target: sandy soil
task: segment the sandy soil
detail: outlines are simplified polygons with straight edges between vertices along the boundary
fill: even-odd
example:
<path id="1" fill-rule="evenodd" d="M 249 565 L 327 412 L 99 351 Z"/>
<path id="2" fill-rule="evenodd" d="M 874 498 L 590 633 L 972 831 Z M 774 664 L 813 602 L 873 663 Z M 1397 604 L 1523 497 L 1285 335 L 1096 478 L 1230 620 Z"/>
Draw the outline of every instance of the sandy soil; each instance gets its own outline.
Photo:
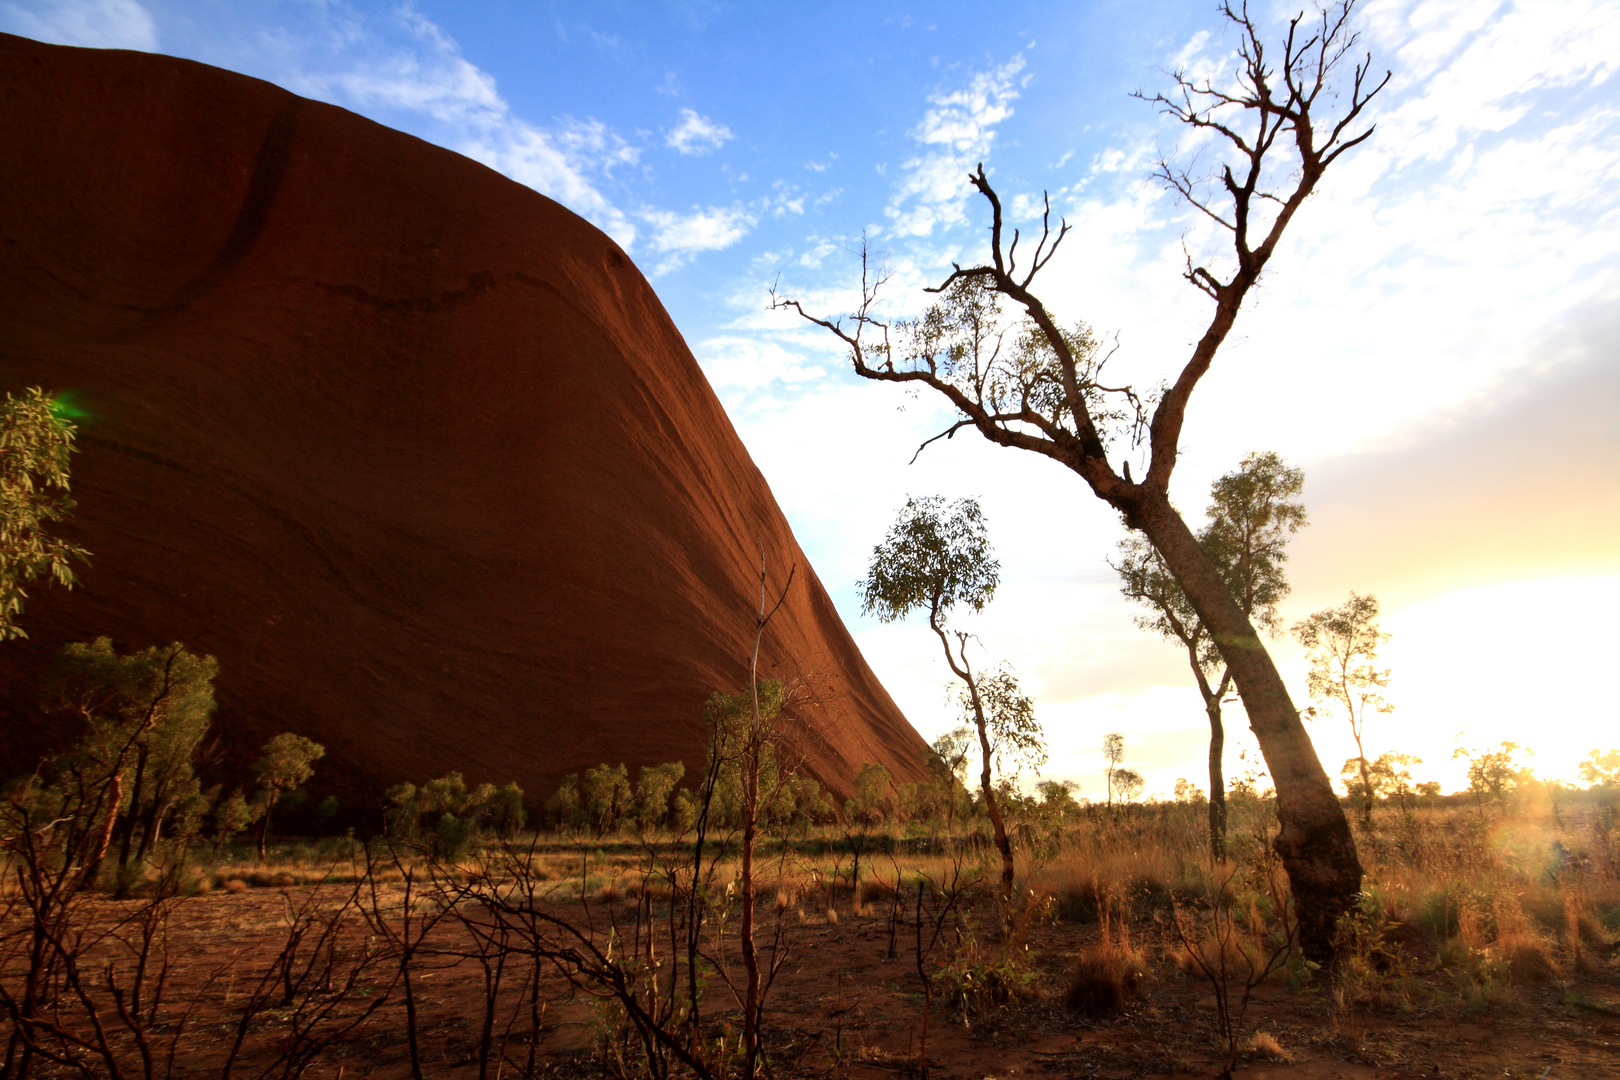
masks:
<path id="1" fill-rule="evenodd" d="M 1474 1009 L 1442 996 L 1426 1007 L 1404 1009 L 1338 1005 L 1320 986 L 1295 990 L 1271 982 L 1258 990 L 1245 1027 L 1271 1035 L 1286 1061 L 1246 1052 L 1238 1070 L 1244 1076 L 1325 1078 L 1398 1076 L 1599 1078 L 1620 1074 L 1620 969 L 1604 960 L 1598 970 L 1550 985 L 1511 987 L 1495 1005 Z M 1032 1075 L 1104 1077 L 1213 1076 L 1220 1070 L 1208 984 L 1165 963 L 1153 963 L 1137 997 L 1120 1016 L 1098 1019 L 1077 1018 L 1062 1005 L 1067 973 L 1078 951 L 1098 938 L 1098 926 L 1062 923 L 1035 928 L 1029 943 L 1039 982 L 1029 999 L 971 1014 L 942 1001 L 933 1017 L 928 1050 L 934 1077 L 997 1078 Z M 769 1044 L 782 1074 L 848 1077 L 913 1075 L 922 1018 L 922 997 L 905 926 L 896 934 L 897 958 L 889 959 L 889 914 L 872 907 L 864 917 L 844 913 L 835 924 L 814 912 L 787 911 L 785 939 L 791 952 L 768 1005 Z M 175 986 L 198 988 L 200 972 L 221 972 L 204 996 L 215 1004 L 227 982 L 240 998 L 252 970 L 265 960 L 289 897 L 296 903 L 304 890 L 251 889 L 238 894 L 220 892 L 186 902 L 175 920 L 172 943 L 184 957 Z M 418 976 L 424 1072 L 435 1076 L 474 1076 L 484 977 L 475 962 L 426 958 Z M 596 1048 L 600 1026 L 588 1005 L 549 975 L 539 1061 L 543 1076 L 602 1075 Z M 379 1011 L 366 1028 L 328 1051 L 309 1076 L 361 1075 L 391 1078 L 410 1075 L 402 1005 L 397 1000 Z M 184 1073 L 223 1054 L 231 1027 L 206 1005 L 199 1009 L 183 1051 Z M 719 1033 L 736 1016 L 724 1017 L 725 987 L 716 984 L 707 1000 Z M 1155 953 L 1164 949 L 1164 929 L 1142 924 L 1135 933 Z M 523 1025 L 516 1025 L 507 1051 L 515 1069 L 522 1061 Z"/>

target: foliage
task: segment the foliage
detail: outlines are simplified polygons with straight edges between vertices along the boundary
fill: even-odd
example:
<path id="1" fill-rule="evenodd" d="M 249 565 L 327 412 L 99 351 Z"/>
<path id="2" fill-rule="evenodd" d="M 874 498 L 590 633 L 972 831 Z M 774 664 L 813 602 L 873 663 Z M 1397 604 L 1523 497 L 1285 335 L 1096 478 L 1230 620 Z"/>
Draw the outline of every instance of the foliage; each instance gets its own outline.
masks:
<path id="1" fill-rule="evenodd" d="M 1135 800 L 1145 786 L 1145 778 L 1137 770 L 1127 767 L 1113 769 L 1110 779 L 1111 790 L 1120 802 L 1127 804 Z"/>
<path id="2" fill-rule="evenodd" d="M 1319 611 L 1293 626 L 1294 635 L 1307 650 L 1310 667 L 1307 678 L 1308 691 L 1315 704 L 1305 714 L 1311 718 L 1330 703 L 1335 710 L 1341 710 L 1349 725 L 1358 749 L 1357 763 L 1362 782 L 1364 825 L 1371 826 L 1371 806 L 1376 795 L 1363 741 L 1367 712 L 1388 713 L 1394 709 L 1381 693 L 1389 683 L 1390 669 L 1377 667 L 1378 649 L 1390 638 L 1378 626 L 1379 605 L 1376 596 L 1352 592 L 1344 605 Z"/>
<path id="3" fill-rule="evenodd" d="M 959 603 L 979 612 L 992 597 L 998 582 L 999 564 L 991 553 L 985 521 L 977 502 L 967 498 L 949 504 L 938 497 L 909 498 L 883 542 L 874 548 L 867 576 L 858 583 L 863 595 L 863 611 L 886 623 L 898 620 L 917 608 L 929 609 L 934 625 L 943 626 L 948 612 Z"/>
<path id="4" fill-rule="evenodd" d="M 1416 790 L 1409 766 L 1422 763 L 1420 758 L 1405 753 L 1387 752 L 1366 765 L 1366 775 L 1371 785 L 1373 796 L 1380 799 L 1395 798 L 1405 803 Z M 1360 758 L 1346 759 L 1341 771 L 1341 781 L 1347 794 L 1352 794 L 1360 784 L 1362 773 Z"/>
<path id="5" fill-rule="evenodd" d="M 671 796 L 685 773 L 685 765 L 679 761 L 660 765 L 644 766 L 639 769 L 634 794 L 634 807 L 637 824 L 645 830 L 662 826 L 669 820 Z"/>
<path id="6" fill-rule="evenodd" d="M 1223 576 L 1243 612 L 1263 631 L 1274 635 L 1281 629 L 1275 606 L 1290 592 L 1283 565 L 1287 559 L 1286 546 L 1292 534 L 1308 523 L 1304 505 L 1299 500 L 1304 480 L 1303 471 L 1287 465 L 1278 454 L 1269 451 L 1246 454 L 1237 470 L 1222 475 L 1212 483 L 1208 523 L 1199 535 L 1199 542 Z"/>
<path id="7" fill-rule="evenodd" d="M 1524 764 L 1523 759 L 1534 752 L 1513 741 L 1503 741 L 1495 747 L 1483 749 L 1458 748 L 1452 757 L 1467 759 L 1469 790 L 1477 796 L 1499 801 L 1524 785 L 1535 781 L 1534 772 Z"/>
<path id="8" fill-rule="evenodd" d="M 27 635 L 17 623 L 27 598 L 26 585 L 42 578 L 70 588 L 76 581 L 70 562 L 89 560 L 85 549 L 48 533 L 47 526 L 67 517 L 75 506 L 69 495 L 69 467 L 76 431 L 52 397 L 35 387 L 17 396 L 7 393 L 0 403 L 0 641 Z"/>
<path id="9" fill-rule="evenodd" d="M 265 743 L 253 768 L 259 787 L 255 797 L 261 808 L 257 819 L 259 824 L 258 851 L 261 859 L 265 856 L 272 814 L 277 803 L 310 779 L 314 773 L 314 763 L 326 754 L 325 746 L 289 731 L 274 736 Z"/>
<path id="10" fill-rule="evenodd" d="M 115 795 L 113 835 L 117 840 L 120 868 L 146 860 L 169 824 L 195 825 L 205 808 L 196 804 L 202 794 L 193 763 L 214 709 L 213 682 L 219 667 L 214 657 L 191 655 L 180 642 L 119 656 L 108 637 L 100 637 L 90 642 L 65 645 L 54 657 L 41 689 L 45 708 L 78 716 L 84 726 L 76 746 L 53 762 L 50 771 L 82 792 L 108 784 Z"/>
<path id="11" fill-rule="evenodd" d="M 1620 749 L 1601 750 L 1593 748 L 1578 767 L 1582 780 L 1589 785 L 1610 788 L 1620 787 Z"/>
<path id="12" fill-rule="evenodd" d="M 1280 627 L 1276 606 L 1290 591 L 1283 564 L 1287 561 L 1286 546 L 1293 533 L 1308 523 L 1300 498 L 1304 479 L 1302 470 L 1288 466 L 1278 454 L 1269 451 L 1246 454 L 1238 469 L 1220 476 L 1212 484 L 1206 524 L 1197 534 L 1198 544 L 1222 576 L 1242 612 L 1264 632 L 1275 635 Z M 1110 562 L 1121 579 L 1121 593 L 1149 610 L 1136 618 L 1142 628 L 1183 645 L 1206 672 L 1221 665 L 1220 650 L 1160 554 L 1142 534 L 1133 532 L 1120 542 L 1118 562 Z"/>
<path id="13" fill-rule="evenodd" d="M 880 764 L 865 763 L 859 769 L 854 780 L 855 794 L 845 802 L 845 813 L 850 820 L 865 825 L 879 825 L 894 817 L 894 804 L 889 795 L 892 785 L 892 779 L 888 770 Z"/>
<path id="14" fill-rule="evenodd" d="M 1114 772 L 1122 765 L 1124 754 L 1124 735 L 1118 732 L 1105 733 L 1102 745 L 1102 752 L 1105 762 L 1105 782 L 1109 805 L 1111 806 L 1115 791 Z"/>
<path id="15" fill-rule="evenodd" d="M 988 673 L 977 675 L 976 688 L 986 722 L 986 729 L 994 771 L 1002 779 L 1015 780 L 1025 765 L 1036 771 L 1048 760 L 1043 734 L 1031 699 L 1023 694 L 1015 675 L 1004 665 Z M 973 722 L 975 715 L 971 691 L 965 688 L 958 694 L 958 704 L 964 719 Z"/>
<path id="16" fill-rule="evenodd" d="M 311 739 L 289 732 L 283 732 L 269 739 L 261 749 L 261 755 L 254 765 L 254 773 L 262 790 L 284 795 L 298 788 L 313 776 L 315 762 L 325 755 L 325 748 Z"/>
<path id="17" fill-rule="evenodd" d="M 1296 638 L 1309 652 L 1308 690 L 1313 700 L 1342 706 L 1355 732 L 1361 732 L 1366 710 L 1388 713 L 1394 708 L 1384 698 L 1381 691 L 1388 685 L 1389 670 L 1376 667 L 1378 650 L 1390 637 L 1378 627 L 1379 605 L 1375 596 L 1352 592 L 1346 603 L 1336 608 L 1322 609 L 1293 627 Z"/>
<path id="18" fill-rule="evenodd" d="M 632 812 L 634 795 L 626 765 L 622 763 L 615 766 L 604 763 L 586 770 L 580 777 L 579 786 L 581 808 L 599 837 L 617 826 Z"/>
<path id="19" fill-rule="evenodd" d="M 1066 398 L 1064 365 L 1047 334 L 1030 316 L 1010 317 L 1003 311 L 1002 298 L 988 277 L 957 277 L 938 293 L 939 299 L 916 318 L 896 320 L 894 347 L 882 349 L 885 362 L 897 353 L 902 366 L 931 372 L 941 384 L 952 388 L 996 417 L 1025 417 L 1044 431 L 1074 434 L 1074 418 Z M 1074 368 L 1079 395 L 1108 445 L 1123 434 L 1136 441 L 1145 422 L 1145 404 L 1127 389 L 1109 389 L 1100 382 L 1109 354 L 1104 352 L 1090 325 L 1079 321 L 1070 328 L 1052 327 L 1063 343 Z"/>
<path id="20" fill-rule="evenodd" d="M 788 757 L 789 746 L 777 731 L 771 737 L 760 740 L 757 747 L 758 764 L 759 822 L 773 828 L 831 819 L 834 809 L 830 798 L 817 781 Z M 753 718 L 753 696 L 715 692 L 707 702 L 704 716 L 715 732 L 710 761 L 719 764 L 712 813 L 717 824 L 732 825 L 741 822 L 746 778 L 743 766 L 744 741 Z M 780 680 L 760 680 L 758 691 L 761 722 L 771 726 L 784 716 L 790 697 L 788 689 Z"/>
<path id="21" fill-rule="evenodd" d="M 388 789 L 383 795 L 391 807 L 386 816 L 390 835 L 398 839 L 425 842 L 434 858 L 449 861 L 462 857 L 486 831 L 506 839 L 514 836 L 524 823 L 523 789 L 514 782 L 499 787 L 487 782 L 469 788 L 462 774 L 454 771 L 419 786 L 407 781 Z"/>

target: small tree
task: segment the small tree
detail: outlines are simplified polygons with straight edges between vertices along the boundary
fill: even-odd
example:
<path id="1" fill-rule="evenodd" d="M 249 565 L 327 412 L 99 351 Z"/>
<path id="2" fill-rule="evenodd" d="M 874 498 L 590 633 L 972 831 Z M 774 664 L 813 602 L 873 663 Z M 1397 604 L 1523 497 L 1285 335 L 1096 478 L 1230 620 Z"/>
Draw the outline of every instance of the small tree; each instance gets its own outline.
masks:
<path id="1" fill-rule="evenodd" d="M 863 593 L 863 611 L 893 623 L 917 608 L 927 610 L 930 627 L 940 639 L 950 670 L 964 683 L 963 710 L 977 734 L 980 751 L 980 788 L 1002 863 L 1002 897 L 1010 902 L 1014 886 L 1014 859 L 1004 815 L 997 799 L 993 774 L 999 754 L 1005 765 L 1016 763 L 1017 755 L 1039 745 L 1039 730 L 1028 698 L 1019 693 L 1015 678 L 1004 669 L 988 677 L 976 674 L 966 652 L 969 635 L 961 630 L 947 631 L 947 615 L 959 604 L 973 611 L 982 610 L 994 594 L 1000 566 L 993 556 L 982 512 L 975 500 L 963 499 L 948 505 L 941 497 L 909 498 L 881 545 L 874 547 L 867 577 L 858 583 Z"/>
<path id="2" fill-rule="evenodd" d="M 1422 763 L 1422 759 L 1412 755 L 1395 752 L 1387 752 L 1366 765 L 1365 776 L 1370 782 L 1375 796 L 1380 799 L 1394 798 L 1399 800 L 1403 808 L 1409 809 L 1409 801 L 1414 789 L 1414 782 L 1409 770 L 1411 765 Z M 1362 762 L 1355 757 L 1346 760 L 1341 771 L 1341 780 L 1348 794 L 1352 794 L 1360 787 L 1362 776 Z"/>
<path id="3" fill-rule="evenodd" d="M 1499 803 L 1521 786 L 1534 781 L 1534 773 L 1523 761 L 1534 752 L 1513 741 L 1503 741 L 1495 747 L 1484 749 L 1456 748 L 1453 757 L 1468 760 L 1467 773 L 1470 791 L 1480 800 L 1488 798 Z"/>
<path id="4" fill-rule="evenodd" d="M 1298 498 L 1303 486 L 1303 473 L 1272 452 L 1246 454 L 1238 469 L 1221 476 L 1212 485 L 1207 525 L 1198 533 L 1198 543 L 1221 574 L 1238 605 L 1258 630 L 1273 638 L 1281 628 L 1275 605 L 1291 590 L 1285 577 L 1286 545 L 1292 534 L 1307 523 L 1304 508 Z M 1208 809 L 1211 856 L 1218 861 L 1225 856 L 1226 819 L 1223 706 L 1232 685 L 1233 672 L 1208 629 L 1158 551 L 1142 535 L 1133 533 L 1119 544 L 1119 561 L 1110 563 L 1122 579 L 1122 592 L 1151 611 L 1137 619 L 1138 625 L 1182 645 L 1198 686 L 1211 731 L 1208 761 L 1210 792 Z M 1221 675 L 1212 687 L 1211 677 L 1217 669 Z"/>
<path id="5" fill-rule="evenodd" d="M 652 766 L 644 766 L 639 770 L 634 793 L 634 804 L 637 823 L 644 829 L 650 830 L 662 826 L 669 817 L 671 798 L 679 782 L 685 774 L 685 766 L 680 761 Z"/>
<path id="6" fill-rule="evenodd" d="M 1122 733 L 1114 732 L 1105 735 L 1102 746 L 1102 752 L 1105 762 L 1105 785 L 1107 789 L 1107 804 L 1111 809 L 1115 790 L 1114 775 L 1116 770 L 1120 768 L 1124 757 L 1124 737 Z"/>
<path id="7" fill-rule="evenodd" d="M 257 846 L 260 861 L 265 859 L 272 811 L 278 801 L 308 781 L 314 774 L 314 763 L 325 755 L 325 748 L 312 740 L 290 732 L 284 732 L 273 737 L 263 745 L 260 757 L 254 765 L 254 772 L 259 785 L 257 798 L 261 807 Z"/>
<path id="8" fill-rule="evenodd" d="M 1379 649 L 1390 637 L 1378 627 L 1379 604 L 1375 596 L 1352 593 L 1345 604 L 1317 612 L 1294 626 L 1294 634 L 1309 653 L 1308 693 L 1315 703 L 1305 715 L 1315 717 L 1321 707 L 1342 708 L 1358 750 L 1356 761 L 1361 782 L 1363 827 L 1371 828 L 1375 793 L 1364 746 L 1364 731 L 1368 713 L 1390 713 L 1394 708 L 1381 694 L 1389 680 L 1390 670 L 1375 666 Z"/>
<path id="9" fill-rule="evenodd" d="M 47 526 L 67 517 L 75 506 L 69 495 L 69 467 L 76 430 L 52 397 L 33 387 L 18 396 L 7 393 L 0 405 L 0 641 L 27 636 L 17 623 L 27 597 L 25 586 L 39 579 L 50 580 L 70 589 L 76 580 L 70 565 L 73 560 L 89 561 L 85 549 L 48 533 Z"/>
<path id="10" fill-rule="evenodd" d="M 958 807 L 966 794 L 965 780 L 969 757 L 974 746 L 976 735 L 974 729 L 968 726 L 958 726 L 936 738 L 926 755 L 927 764 L 933 781 L 938 787 L 945 812 L 947 834 L 951 832 Z"/>
<path id="11" fill-rule="evenodd" d="M 586 770 L 580 778 L 579 787 L 582 809 L 592 824 L 598 837 L 616 828 L 633 807 L 633 793 L 626 764 L 614 766 L 604 763 Z"/>
<path id="12" fill-rule="evenodd" d="M 1113 770 L 1110 780 L 1112 790 L 1118 797 L 1122 804 L 1129 804 L 1139 795 L 1145 786 L 1145 778 L 1135 768 L 1121 767 Z"/>
<path id="13" fill-rule="evenodd" d="M 1046 780 L 1037 783 L 1036 790 L 1044 809 L 1061 819 L 1078 810 L 1079 805 L 1073 796 L 1079 789 L 1079 784 L 1071 780 Z"/>
<path id="14" fill-rule="evenodd" d="M 192 759 L 206 732 L 214 705 L 213 682 L 219 667 L 214 658 L 193 656 L 179 642 L 119 656 L 110 638 L 100 637 L 90 642 L 69 644 L 57 652 L 43 684 L 42 699 L 47 709 L 77 715 L 85 724 L 83 736 L 61 763 L 83 783 L 110 782 L 117 793 L 109 838 L 118 841 L 118 864 L 121 870 L 148 857 L 172 813 L 200 793 Z M 129 882 L 120 877 L 120 889 Z"/>

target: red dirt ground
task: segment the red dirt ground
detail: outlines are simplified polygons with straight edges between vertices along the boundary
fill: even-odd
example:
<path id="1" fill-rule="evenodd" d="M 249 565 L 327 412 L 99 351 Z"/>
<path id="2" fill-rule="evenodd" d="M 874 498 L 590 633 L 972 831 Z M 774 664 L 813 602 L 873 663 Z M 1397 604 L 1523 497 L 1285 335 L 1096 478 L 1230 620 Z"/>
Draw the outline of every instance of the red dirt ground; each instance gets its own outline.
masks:
<path id="1" fill-rule="evenodd" d="M 921 742 L 863 660 L 687 347 L 643 276 L 610 238 L 556 203 L 463 157 L 248 77 L 165 56 L 48 46 L 0 34 L 0 390 L 71 390 L 86 411 L 73 479 L 79 510 L 67 533 L 94 553 L 78 590 L 39 589 L 24 616 L 30 638 L 0 651 L 0 768 L 25 771 L 58 736 L 27 705 L 48 654 L 64 642 L 109 634 L 122 649 L 176 640 L 221 660 L 219 731 L 240 750 L 289 727 L 327 744 L 326 774 L 369 786 L 463 770 L 471 780 L 516 781 L 542 799 L 561 775 L 604 761 L 702 760 L 701 704 L 712 691 L 745 685 L 761 544 L 775 583 L 798 567 L 789 598 L 765 640 L 763 672 L 817 679 L 823 700 L 810 767 L 839 794 L 862 762 L 884 763 L 900 781 L 917 777 Z"/>
<path id="2" fill-rule="evenodd" d="M 1473 1010 L 1452 1002 L 1407 1010 L 1334 1006 L 1321 988 L 1294 991 L 1269 983 L 1258 990 L 1244 1029 L 1271 1034 L 1288 1061 L 1244 1053 L 1237 1074 L 1255 1080 L 1358 1080 L 1377 1077 L 1545 1077 L 1549 1080 L 1593 1080 L 1620 1075 L 1620 983 L 1613 959 L 1563 985 L 1517 986 L 1498 1004 Z M 1213 1076 L 1219 1071 L 1209 987 L 1200 978 L 1155 961 L 1137 997 L 1120 1016 L 1090 1019 L 1072 1015 L 1062 1004 L 1066 973 L 1080 949 L 1098 938 L 1097 924 L 1061 923 L 1034 928 L 1029 940 L 1040 978 L 1034 998 L 963 1021 L 961 1010 L 940 1002 L 932 1018 L 929 1055 L 933 1080 L 1005 1080 L 1028 1076 L 1124 1078 Z M 881 904 L 856 917 L 841 897 L 842 918 L 830 926 L 812 909 L 803 925 L 790 916 L 786 939 L 791 958 L 767 1004 L 768 1039 L 780 1074 L 852 1079 L 913 1076 L 922 999 L 906 927 L 897 934 L 897 959 L 887 959 L 890 927 Z M 277 946 L 277 928 L 289 902 L 297 906 L 308 890 L 259 888 L 236 894 L 219 892 L 184 903 L 172 924 L 170 944 L 178 957 L 175 999 L 190 993 L 197 976 L 236 956 L 237 998 Z M 418 972 L 423 1072 L 438 1077 L 474 1077 L 483 980 L 476 963 L 429 955 Z M 560 1077 L 608 1075 L 593 1050 L 599 1029 L 585 1004 L 555 978 L 547 978 L 538 1075 Z M 410 1075 L 402 1003 L 391 1000 L 366 1027 L 331 1048 L 307 1075 L 328 1079 L 343 1074 L 389 1080 Z M 228 1045 L 232 1025 L 205 1005 L 186 1038 L 184 1075 L 201 1070 Z M 726 990 L 715 980 L 707 996 L 709 1016 L 726 1013 Z M 1143 924 L 1137 938 L 1157 950 L 1166 943 L 1162 929 Z M 204 996 L 214 1004 L 227 977 L 222 973 Z M 516 1063 L 524 1057 L 516 1034 L 507 1053 Z M 444 948 L 456 935 L 439 932 L 430 941 Z M 761 914 L 767 935 L 775 912 Z"/>

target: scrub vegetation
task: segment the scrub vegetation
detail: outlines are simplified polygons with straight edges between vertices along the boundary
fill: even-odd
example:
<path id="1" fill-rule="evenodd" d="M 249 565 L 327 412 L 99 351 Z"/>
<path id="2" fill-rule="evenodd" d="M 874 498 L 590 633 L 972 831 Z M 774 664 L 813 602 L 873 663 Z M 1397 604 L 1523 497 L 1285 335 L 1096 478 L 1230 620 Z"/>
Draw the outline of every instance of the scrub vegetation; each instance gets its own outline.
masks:
<path id="1" fill-rule="evenodd" d="M 1346 1066 L 1433 1074 L 1612 1075 L 1620 1036 L 1620 750 L 1593 749 L 1578 788 L 1536 776 L 1523 746 L 1461 747 L 1469 788 L 1449 795 L 1410 776 L 1415 759 L 1396 750 L 1369 757 L 1388 703 L 1376 598 L 1358 593 L 1292 627 L 1310 656 L 1309 709 L 1296 710 L 1260 637 L 1280 634 L 1286 540 L 1305 523 L 1301 474 L 1272 453 L 1252 454 L 1212 486 L 1207 525 L 1193 531 L 1167 496 L 1185 408 L 1293 215 L 1334 160 L 1372 134 L 1361 113 L 1384 84 L 1354 51 L 1347 4 L 1292 24 L 1271 60 L 1246 9 L 1222 9 L 1243 41 L 1236 97 L 1178 72 L 1175 93 L 1151 99 L 1176 119 L 1229 146 L 1215 183 L 1165 162 L 1160 177 L 1231 237 L 1235 266 L 1187 265 L 1186 279 L 1215 304 L 1212 322 L 1177 380 L 1149 396 L 1105 383 L 1099 343 L 1088 327 L 1058 328 L 1029 287 L 1067 231 L 1044 229 L 1021 272 L 985 171 L 971 178 L 992 209 L 991 264 L 955 268 L 924 315 L 887 325 L 871 314 L 881 276 L 865 280 L 860 312 L 845 323 L 802 314 L 841 337 L 859 375 L 938 391 L 986 438 L 1048 456 L 1074 471 L 1131 529 L 1114 566 L 1146 629 L 1184 650 L 1211 725 L 1208 789 L 1183 778 L 1170 799 L 1146 799 L 1127 731 L 1104 737 L 1105 791 L 1038 777 L 1047 752 L 1034 700 L 957 620 L 991 601 L 999 577 L 983 514 L 973 500 L 910 499 L 873 555 L 861 585 L 865 610 L 888 622 L 923 613 L 943 650 L 961 721 L 928 747 L 911 783 L 873 762 L 839 778 L 809 772 L 811 690 L 759 670 L 760 644 L 788 594 L 761 558 L 753 653 L 734 687 L 717 687 L 702 711 L 708 743 L 700 761 L 601 762 L 535 794 L 502 777 L 406 777 L 384 791 L 309 796 L 327 751 L 312 732 L 278 731 L 235 767 L 221 765 L 212 735 L 221 662 L 176 642 L 123 653 L 107 636 L 64 646 L 37 691 L 74 736 L 69 746 L 0 790 L 0 1080 L 335 1077 L 756 1077 L 1048 1072 L 1083 1075 L 1220 1074 L 1279 1063 L 1301 1076 L 1341 1076 Z M 0 403 L 0 642 L 19 636 L 34 585 L 72 587 L 89 554 L 56 534 L 68 514 L 74 420 L 58 400 L 35 388 Z M 1236 689 L 1273 772 L 1225 773 L 1223 713 Z M 1332 788 L 1304 722 L 1349 723 L 1357 750 Z M 1150 453 L 1141 482 L 1107 454 L 1141 441 Z"/>

